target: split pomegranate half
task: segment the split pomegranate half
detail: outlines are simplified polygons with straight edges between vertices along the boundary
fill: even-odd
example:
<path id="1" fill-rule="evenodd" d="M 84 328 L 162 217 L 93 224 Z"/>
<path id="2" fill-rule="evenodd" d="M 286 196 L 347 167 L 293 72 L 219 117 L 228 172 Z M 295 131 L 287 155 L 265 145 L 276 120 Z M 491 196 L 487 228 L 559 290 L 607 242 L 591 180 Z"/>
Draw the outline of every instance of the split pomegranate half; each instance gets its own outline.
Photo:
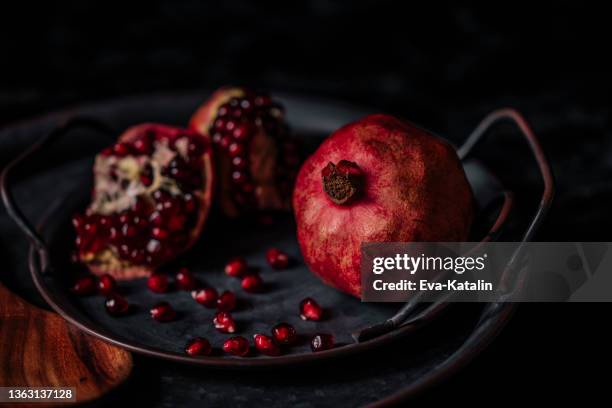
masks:
<path id="1" fill-rule="evenodd" d="M 146 123 L 129 128 L 119 138 L 118 142 L 96 156 L 94 168 L 94 185 L 91 202 L 84 214 L 74 215 L 73 221 L 77 234 L 76 243 L 78 260 L 84 264 L 96 275 L 109 274 L 118 279 L 129 279 L 148 275 L 159 266 L 169 261 L 190 247 L 197 239 L 204 225 L 212 200 L 214 176 L 210 145 L 207 137 L 191 130 L 159 124 Z"/>
<path id="2" fill-rule="evenodd" d="M 221 208 L 226 215 L 237 216 L 255 210 L 289 210 L 291 203 L 291 193 L 300 162 L 298 149 L 289 136 L 288 128 L 285 122 L 283 108 L 267 95 L 236 87 L 225 87 L 218 90 L 195 112 L 190 121 L 190 127 L 202 134 L 209 136 L 214 147 L 218 178 L 218 199 Z"/>

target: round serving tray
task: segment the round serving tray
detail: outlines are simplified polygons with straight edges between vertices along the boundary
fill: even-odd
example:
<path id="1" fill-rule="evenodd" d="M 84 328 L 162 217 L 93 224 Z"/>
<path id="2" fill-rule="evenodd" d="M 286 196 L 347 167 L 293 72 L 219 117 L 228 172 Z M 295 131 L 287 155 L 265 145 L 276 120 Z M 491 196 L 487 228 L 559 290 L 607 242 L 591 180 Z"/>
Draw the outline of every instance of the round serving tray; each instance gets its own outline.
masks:
<path id="1" fill-rule="evenodd" d="M 275 214 L 273 226 L 265 227 L 246 220 L 231 221 L 213 213 L 200 242 L 169 269 L 187 266 L 204 282 L 220 290 L 229 289 L 236 292 L 240 300 L 238 309 L 233 313 L 238 325 L 237 333 L 248 338 L 255 332 L 268 332 L 272 325 L 284 320 L 293 324 L 301 335 L 302 341 L 277 358 L 254 354 L 246 358 L 227 357 L 217 350 L 227 336 L 216 332 L 211 323 L 213 312 L 196 304 L 187 292 L 176 291 L 162 295 L 156 295 L 147 290 L 143 280 L 120 283 L 121 290 L 136 307 L 133 313 L 119 319 L 106 314 L 101 297 L 76 298 L 69 293 L 69 256 L 73 239 L 70 222 L 71 215 L 86 204 L 91 174 L 91 157 L 85 157 L 81 151 L 94 144 L 109 143 L 98 131 L 87 128 L 62 128 L 64 121 L 76 117 L 94 118 L 115 129 L 121 129 L 140 122 L 153 121 L 184 125 L 191 113 L 208 96 L 202 93 L 126 99 L 76 109 L 26 124 L 29 130 L 42 136 L 52 135 L 58 127 L 63 135 L 78 140 L 70 160 L 62 163 L 62 180 L 46 175 L 55 184 L 57 198 L 47 211 L 37 233 L 22 215 L 12 198 L 9 173 L 23 164 L 22 157 L 6 168 L 2 175 L 3 197 L 10 214 L 31 239 L 30 270 L 38 290 L 53 309 L 73 324 L 90 334 L 138 353 L 174 361 L 220 368 L 279 367 L 361 353 L 415 332 L 431 322 L 445 310 L 446 304 L 424 308 L 420 305 L 380 304 L 364 303 L 325 286 L 308 272 L 301 259 L 291 214 Z M 496 178 L 475 160 L 467 159 L 472 148 L 492 123 L 504 118 L 517 119 L 512 111 L 502 112 L 478 129 L 459 152 L 478 204 L 478 214 L 471 240 L 491 240 L 501 230 L 508 215 L 511 201 Z M 313 148 L 333 130 L 372 111 L 330 101 L 289 95 L 279 95 L 291 127 L 307 148 Z M 470 315 L 472 330 L 461 347 L 412 384 L 415 389 L 447 374 L 461 366 L 486 345 L 509 318 L 512 304 L 483 304 L 479 313 Z M 259 294 L 244 294 L 238 283 L 221 273 L 225 260 L 236 255 L 245 256 L 251 264 L 261 267 L 262 276 L 266 283 L 266 292 Z M 327 311 L 322 322 L 303 322 L 298 318 L 299 301 L 307 296 L 314 297 Z M 281 248 L 290 254 L 294 261 L 288 270 L 276 272 L 266 267 L 263 253 L 272 246 Z M 214 355 L 207 357 L 190 357 L 183 353 L 185 342 L 195 336 L 208 337 L 217 349 Z M 167 300 L 177 309 L 180 318 L 173 322 L 158 323 L 149 318 L 148 308 L 159 300 Z M 308 337 L 317 332 L 334 333 L 338 346 L 331 350 L 317 353 L 310 352 Z M 393 328 L 356 342 L 353 334 L 361 329 L 389 322 L 395 316 Z M 537 227 L 550 202 L 549 196 L 539 210 L 522 239 L 528 240 Z M 548 166 L 536 142 L 534 152 L 542 168 Z M 38 145 L 45 154 L 47 140 Z M 74 149 L 74 141 L 65 147 Z M 28 154 L 38 149 L 35 145 Z"/>

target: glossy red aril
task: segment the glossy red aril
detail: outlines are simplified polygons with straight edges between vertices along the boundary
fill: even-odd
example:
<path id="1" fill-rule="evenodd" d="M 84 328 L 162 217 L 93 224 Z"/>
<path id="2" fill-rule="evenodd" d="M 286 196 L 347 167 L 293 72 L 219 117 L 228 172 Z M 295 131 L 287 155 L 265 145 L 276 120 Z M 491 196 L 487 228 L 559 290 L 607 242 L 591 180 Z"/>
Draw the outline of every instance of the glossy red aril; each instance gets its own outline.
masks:
<path id="1" fill-rule="evenodd" d="M 241 287 L 246 291 L 251 293 L 255 293 L 263 291 L 264 284 L 262 278 L 258 275 L 260 274 L 252 273 L 243 277 L 241 283 Z"/>
<path id="2" fill-rule="evenodd" d="M 236 336 L 228 339 L 223 343 L 223 351 L 229 354 L 236 356 L 244 357 L 248 354 L 250 350 L 250 346 L 248 340 L 241 336 Z"/>
<path id="3" fill-rule="evenodd" d="M 225 87 L 218 90 L 194 113 L 190 121 L 191 128 L 211 138 L 215 151 L 219 187 L 218 191 L 220 208 L 228 215 L 235 216 L 254 210 L 268 210 L 289 209 L 291 191 L 300 160 L 299 154 L 294 144 L 289 138 L 288 128 L 285 122 L 283 108 L 272 100 L 269 96 L 238 87 Z"/>
<path id="4" fill-rule="evenodd" d="M 112 294 L 116 289 L 116 282 L 114 278 L 109 274 L 105 274 L 100 276 L 98 280 L 98 289 L 99 293 L 106 296 Z"/>
<path id="5" fill-rule="evenodd" d="M 272 356 L 276 356 L 280 355 L 280 349 L 278 345 L 277 345 L 272 337 L 262 334 L 254 334 L 254 340 L 255 348 L 261 353 L 265 355 Z"/>
<path id="6" fill-rule="evenodd" d="M 217 291 L 211 287 L 207 287 L 197 290 L 191 292 L 191 296 L 196 300 L 196 302 L 208 308 L 213 308 L 217 305 L 218 295 Z"/>
<path id="7" fill-rule="evenodd" d="M 163 293 L 167 292 L 169 285 L 169 281 L 167 275 L 163 273 L 154 273 L 147 279 L 147 285 L 150 290 L 156 293 Z"/>
<path id="8" fill-rule="evenodd" d="M 175 278 L 176 284 L 179 289 L 189 291 L 195 289 L 197 286 L 197 281 L 195 277 L 191 271 L 186 268 L 181 268 L 177 273 Z"/>
<path id="9" fill-rule="evenodd" d="M 111 149 L 106 149 L 97 156 L 94 165 L 94 185 L 91 202 L 84 214 L 78 214 L 73 217 L 73 224 L 76 231 L 77 259 L 97 275 L 109 274 L 116 279 L 128 279 L 146 276 L 163 264 L 173 259 L 192 245 L 200 234 L 212 200 L 213 170 L 211 148 L 206 137 L 191 130 L 156 124 L 143 124 L 127 129 Z"/>
<path id="10" fill-rule="evenodd" d="M 195 356 L 207 356 L 211 354 L 212 348 L 210 343 L 207 339 L 200 337 L 196 337 L 188 342 L 185 348 L 186 355 Z"/>
<path id="11" fill-rule="evenodd" d="M 289 258 L 286 253 L 275 248 L 270 248 L 266 253 L 266 259 L 269 265 L 275 269 L 284 269 L 288 267 L 289 263 Z"/>
<path id="12" fill-rule="evenodd" d="M 297 333 L 294 327 L 287 323 L 279 323 L 272 328 L 272 335 L 277 344 L 284 345 L 290 345 L 294 344 L 297 340 Z"/>
<path id="13" fill-rule="evenodd" d="M 234 333 L 236 329 L 236 325 L 234 320 L 230 313 L 226 312 L 217 312 L 213 319 L 213 324 L 217 330 L 223 333 Z"/>
<path id="14" fill-rule="evenodd" d="M 321 320 L 322 315 L 323 311 L 321 307 L 314 299 L 310 298 L 305 298 L 300 304 L 300 316 L 302 320 L 308 320 L 317 321 Z"/>
<path id="15" fill-rule="evenodd" d="M 174 320 L 176 317 L 176 312 L 172 306 L 167 302 L 160 302 L 150 309 L 150 314 L 153 319 L 160 322 L 168 322 Z"/>
<path id="16" fill-rule="evenodd" d="M 474 208 L 472 192 L 459 158 L 451 145 L 416 126 L 387 115 L 370 115 L 337 130 L 323 142 L 315 153 L 306 160 L 297 177 L 293 198 L 298 240 L 304 260 L 310 270 L 327 284 L 357 297 L 361 296 L 361 277 L 360 266 L 361 244 L 365 242 L 426 242 L 465 241 L 468 237 Z"/>
<path id="17" fill-rule="evenodd" d="M 248 270 L 248 266 L 246 261 L 244 258 L 238 257 L 239 258 L 234 258 L 227 263 L 224 270 L 227 275 L 233 277 L 241 277 L 246 274 Z"/>
<path id="18" fill-rule="evenodd" d="M 235 307 L 237 302 L 236 297 L 234 293 L 230 291 L 225 291 L 217 298 L 217 309 L 220 311 L 224 311 L 228 312 L 233 310 Z"/>
<path id="19" fill-rule="evenodd" d="M 128 302 L 125 298 L 115 293 L 109 296 L 105 301 L 105 307 L 108 313 L 114 316 L 121 316 L 125 315 L 129 312 L 130 306 Z"/>
<path id="20" fill-rule="evenodd" d="M 334 346 L 334 336 L 328 334 L 319 333 L 312 337 L 311 342 L 311 349 L 313 352 L 317 352 L 332 349 Z"/>
<path id="21" fill-rule="evenodd" d="M 87 296 L 95 294 L 97 290 L 96 279 L 93 275 L 87 275 L 78 278 L 72 287 L 70 291 L 79 296 Z"/>

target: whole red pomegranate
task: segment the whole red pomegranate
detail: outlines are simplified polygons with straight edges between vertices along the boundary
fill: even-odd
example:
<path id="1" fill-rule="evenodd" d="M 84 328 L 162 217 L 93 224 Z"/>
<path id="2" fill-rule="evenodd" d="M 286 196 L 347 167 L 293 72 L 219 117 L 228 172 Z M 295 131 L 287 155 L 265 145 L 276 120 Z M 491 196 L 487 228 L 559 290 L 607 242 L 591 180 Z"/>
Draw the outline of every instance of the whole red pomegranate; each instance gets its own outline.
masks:
<path id="1" fill-rule="evenodd" d="M 156 124 L 142 124 L 127 129 L 119 138 L 118 142 L 96 156 L 94 167 L 94 185 L 91 202 L 84 214 L 74 215 L 73 221 L 77 234 L 76 242 L 78 259 L 95 274 L 100 275 L 107 273 L 118 279 L 126 279 L 149 275 L 154 269 L 183 252 L 195 242 L 204 224 L 211 203 L 214 177 L 209 141 L 205 137 L 191 130 Z"/>
<path id="2" fill-rule="evenodd" d="M 190 127 L 204 135 L 208 135 L 212 141 L 215 152 L 218 180 L 218 201 L 223 212 L 230 216 L 236 216 L 254 210 L 277 210 L 290 208 L 291 192 L 300 161 L 296 146 L 288 137 L 288 128 L 284 120 L 284 109 L 266 94 L 258 93 L 240 87 L 225 87 L 218 90 L 195 112 L 190 121 Z"/>
<path id="3" fill-rule="evenodd" d="M 355 296 L 360 297 L 360 246 L 362 242 L 460 241 L 467 240 L 474 208 L 472 193 L 461 164 L 454 150 L 448 143 L 413 125 L 387 115 L 378 114 L 365 117 L 335 131 L 304 164 L 298 174 L 293 195 L 293 203 L 297 226 L 298 239 L 304 259 L 310 270 L 331 286 Z"/>

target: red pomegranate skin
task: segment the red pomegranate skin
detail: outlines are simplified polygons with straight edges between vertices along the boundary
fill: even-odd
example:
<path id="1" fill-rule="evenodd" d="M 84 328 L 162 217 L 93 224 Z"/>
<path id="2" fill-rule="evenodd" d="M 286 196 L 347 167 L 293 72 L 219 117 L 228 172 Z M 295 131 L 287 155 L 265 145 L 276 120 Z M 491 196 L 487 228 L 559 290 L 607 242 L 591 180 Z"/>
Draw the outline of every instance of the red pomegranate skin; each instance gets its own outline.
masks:
<path id="1" fill-rule="evenodd" d="M 377 114 L 367 116 L 335 131 L 303 165 L 299 172 L 293 196 L 293 204 L 297 225 L 297 236 L 305 262 L 311 271 L 327 284 L 356 297 L 361 297 L 360 260 L 360 244 L 367 242 L 394 242 L 463 241 L 468 238 L 473 212 L 473 195 L 462 166 L 452 146 L 443 140 L 415 126 L 388 115 Z M 353 162 L 360 168 L 362 180 L 358 192 L 342 205 L 332 201 L 324 189 L 322 171 L 330 162 L 336 164 L 343 160 Z"/>

